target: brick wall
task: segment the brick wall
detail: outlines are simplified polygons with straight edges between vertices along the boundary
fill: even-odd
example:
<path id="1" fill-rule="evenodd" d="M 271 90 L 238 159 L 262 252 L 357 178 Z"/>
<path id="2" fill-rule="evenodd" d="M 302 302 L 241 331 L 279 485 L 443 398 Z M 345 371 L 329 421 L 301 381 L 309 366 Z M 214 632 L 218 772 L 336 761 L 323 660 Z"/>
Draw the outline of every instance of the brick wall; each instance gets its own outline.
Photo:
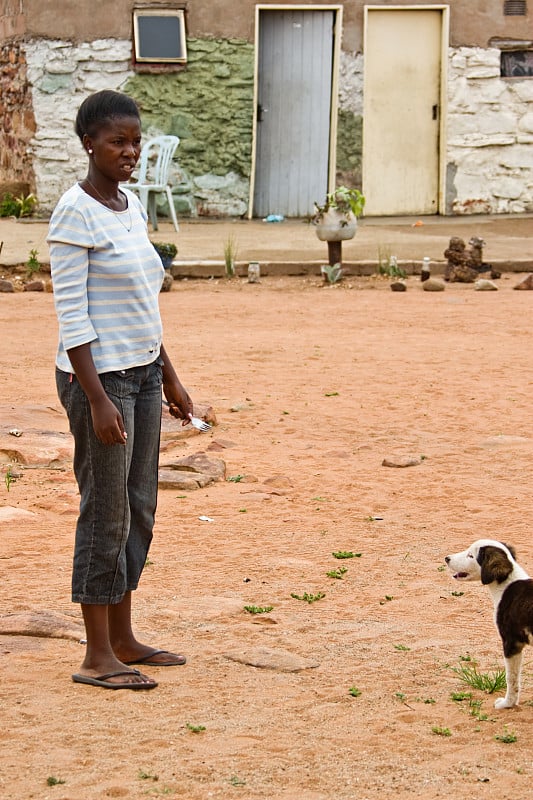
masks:
<path id="1" fill-rule="evenodd" d="M 0 195 L 13 186 L 17 190 L 30 191 L 34 185 L 34 177 L 30 144 L 36 129 L 32 105 L 31 91 L 27 79 L 26 61 L 22 44 L 11 42 L 0 46 Z"/>

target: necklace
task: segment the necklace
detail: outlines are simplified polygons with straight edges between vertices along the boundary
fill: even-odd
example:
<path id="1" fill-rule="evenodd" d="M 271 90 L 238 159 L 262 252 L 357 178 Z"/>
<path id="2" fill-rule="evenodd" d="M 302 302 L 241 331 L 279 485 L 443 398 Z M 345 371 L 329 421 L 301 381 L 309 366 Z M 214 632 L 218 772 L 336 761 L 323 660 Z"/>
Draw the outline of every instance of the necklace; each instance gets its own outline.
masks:
<path id="1" fill-rule="evenodd" d="M 85 181 L 93 190 L 98 196 L 102 202 L 115 216 L 120 223 L 128 232 L 131 231 L 132 224 L 131 210 L 128 203 L 127 207 L 129 219 L 128 223 L 125 223 L 121 215 L 124 212 L 118 212 L 113 209 L 110 205 L 108 200 L 106 200 L 98 190 L 91 182 L 87 177 Z"/>

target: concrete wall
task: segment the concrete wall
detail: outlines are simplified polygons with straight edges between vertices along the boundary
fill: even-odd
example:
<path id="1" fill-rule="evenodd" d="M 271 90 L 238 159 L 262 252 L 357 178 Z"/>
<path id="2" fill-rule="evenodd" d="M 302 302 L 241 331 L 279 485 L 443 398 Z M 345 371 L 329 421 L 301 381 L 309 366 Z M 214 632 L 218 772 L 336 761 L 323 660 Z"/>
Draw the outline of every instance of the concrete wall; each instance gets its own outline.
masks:
<path id="1" fill-rule="evenodd" d="M 72 0 L 3 0 L 0 4 L 0 21 L 3 15 L 2 8 L 11 10 L 11 17 L 20 16 L 20 8 L 24 8 L 25 32 L 29 37 L 57 38 L 58 33 L 58 12 L 61 16 L 61 38 L 80 42 L 104 38 L 131 39 L 131 13 L 134 3 L 130 0 L 92 0 L 86 3 Z M 451 11 L 451 46 L 486 46 L 493 35 L 521 39 L 526 35 L 523 17 L 503 16 L 503 0 L 448 0 Z M 253 41 L 254 29 L 255 0 L 190 0 L 181 4 L 186 8 L 188 34 L 194 38 L 214 37 L 223 38 L 231 37 Z M 349 52 L 362 50 L 363 12 L 365 0 L 347 0 L 338 4 L 344 6 L 344 47 Z M 381 0 L 374 5 L 428 5 L 427 0 Z M 321 0 L 305 0 L 299 5 L 319 5 Z M 276 5 L 296 5 L 288 0 L 277 0 Z M 156 0 L 149 5 L 166 4 Z"/>

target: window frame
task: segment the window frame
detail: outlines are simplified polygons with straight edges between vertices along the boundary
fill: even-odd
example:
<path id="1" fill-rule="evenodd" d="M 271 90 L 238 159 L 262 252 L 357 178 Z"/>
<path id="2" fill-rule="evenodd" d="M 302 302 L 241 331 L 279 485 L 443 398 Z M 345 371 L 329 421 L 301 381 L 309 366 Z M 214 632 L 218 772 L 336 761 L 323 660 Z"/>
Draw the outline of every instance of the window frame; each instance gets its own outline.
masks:
<path id="1" fill-rule="evenodd" d="M 133 47 L 134 63 L 141 66 L 160 65 L 178 66 L 187 64 L 187 50 L 185 16 L 185 10 L 182 8 L 166 8 L 158 6 L 145 6 L 133 9 Z M 179 47 L 181 55 L 177 57 L 149 57 L 140 55 L 141 45 L 141 35 L 139 27 L 139 18 L 144 17 L 168 17 L 177 18 L 179 22 Z"/>

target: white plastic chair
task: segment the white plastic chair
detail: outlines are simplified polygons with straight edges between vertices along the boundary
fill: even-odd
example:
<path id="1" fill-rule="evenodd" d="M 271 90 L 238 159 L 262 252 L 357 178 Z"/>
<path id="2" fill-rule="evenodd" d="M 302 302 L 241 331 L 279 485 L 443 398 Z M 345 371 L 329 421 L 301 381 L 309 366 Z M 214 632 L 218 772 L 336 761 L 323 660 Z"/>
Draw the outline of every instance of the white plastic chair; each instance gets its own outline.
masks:
<path id="1" fill-rule="evenodd" d="M 168 183 L 168 177 L 172 159 L 180 140 L 178 136 L 163 135 L 151 139 L 144 144 L 141 152 L 138 178 L 136 182 L 124 184 L 126 188 L 139 193 L 140 200 L 147 212 L 154 230 L 158 230 L 157 217 L 157 209 L 156 202 L 158 193 L 164 193 L 167 199 L 172 220 L 176 231 L 179 230 L 171 189 Z M 155 164 L 151 162 L 155 155 Z"/>

